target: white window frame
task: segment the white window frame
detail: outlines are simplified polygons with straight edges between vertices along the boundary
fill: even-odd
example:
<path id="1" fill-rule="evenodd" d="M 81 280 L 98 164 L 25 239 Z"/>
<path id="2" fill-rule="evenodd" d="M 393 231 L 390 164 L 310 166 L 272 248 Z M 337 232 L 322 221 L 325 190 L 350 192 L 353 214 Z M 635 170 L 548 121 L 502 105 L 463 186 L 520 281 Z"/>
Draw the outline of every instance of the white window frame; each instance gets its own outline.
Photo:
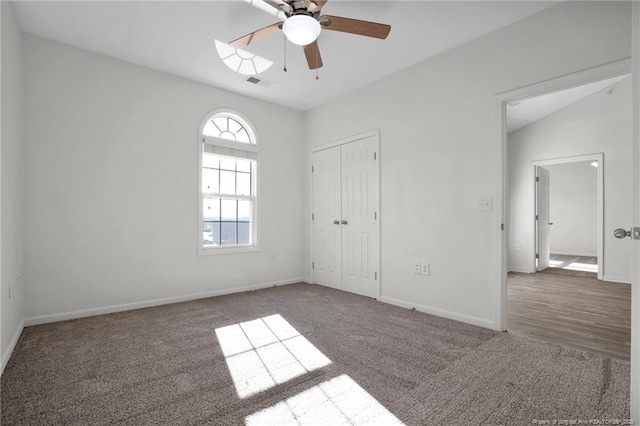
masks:
<path id="1" fill-rule="evenodd" d="M 254 129 L 250 122 L 241 113 L 228 109 L 219 109 L 211 112 L 202 120 L 198 134 L 198 212 L 197 233 L 198 255 L 255 252 L 259 251 L 258 240 L 258 200 L 259 146 L 257 137 Z M 253 201 L 253 207 L 251 225 L 251 245 L 236 245 L 204 246 L 203 224 L 204 226 L 203 204 L 204 198 L 235 199 L 249 199 Z M 253 196 L 236 195 L 230 196 L 215 194 L 207 195 L 202 192 L 203 155 L 206 144 L 214 154 L 234 158 L 253 159 L 255 167 L 252 171 L 252 180 Z M 218 114 L 227 114 L 241 123 L 249 134 L 252 143 L 238 142 L 232 140 L 209 136 L 204 136 L 203 131 L 206 123 Z"/>

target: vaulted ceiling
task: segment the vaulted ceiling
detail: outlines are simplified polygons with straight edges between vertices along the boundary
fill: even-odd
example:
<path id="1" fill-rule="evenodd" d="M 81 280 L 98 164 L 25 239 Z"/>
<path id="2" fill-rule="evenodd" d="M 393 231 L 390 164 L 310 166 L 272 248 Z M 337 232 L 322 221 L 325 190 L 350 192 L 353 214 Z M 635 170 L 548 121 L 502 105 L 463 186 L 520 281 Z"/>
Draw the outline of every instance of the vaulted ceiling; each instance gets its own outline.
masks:
<path id="1" fill-rule="evenodd" d="M 322 9 L 322 13 L 390 24 L 393 30 L 385 41 L 323 29 L 318 40 L 324 65 L 319 71 L 319 80 L 308 67 L 301 47 L 287 43 L 287 72 L 283 72 L 284 36 L 278 34 L 251 45 L 247 50 L 275 62 L 272 67 L 256 77 L 265 80 L 268 86 L 249 83 L 246 78 L 225 66 L 216 52 L 215 40 L 227 42 L 278 21 L 277 11 L 259 0 L 238 0 L 234 1 L 67 1 L 27 1 L 15 3 L 22 30 L 26 32 L 98 53 L 299 110 L 307 110 L 429 58 L 550 7 L 559 2 L 523 1 L 506 2 L 410 1 L 356 1 L 330 0 Z"/>

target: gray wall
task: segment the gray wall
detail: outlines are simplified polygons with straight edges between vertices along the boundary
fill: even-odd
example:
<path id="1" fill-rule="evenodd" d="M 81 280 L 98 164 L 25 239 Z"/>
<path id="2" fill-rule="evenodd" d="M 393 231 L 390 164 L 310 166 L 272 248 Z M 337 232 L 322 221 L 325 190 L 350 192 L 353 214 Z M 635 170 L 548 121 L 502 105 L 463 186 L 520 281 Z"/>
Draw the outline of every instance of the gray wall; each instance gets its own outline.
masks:
<path id="1" fill-rule="evenodd" d="M 301 154 L 303 134 L 301 113 L 26 34 L 24 38 L 25 116 L 30 118 L 25 133 L 27 149 L 25 270 L 26 290 L 26 314 L 28 324 L 139 306 L 152 300 L 169 301 L 192 295 L 212 294 L 258 286 L 299 281 L 303 275 Z M 250 253 L 197 255 L 198 215 L 198 134 L 200 123 L 212 110 L 225 107 L 240 112 L 254 125 L 259 143 L 259 251 Z M 291 118 L 285 127 L 281 117 Z M 268 252 L 273 252 L 275 259 L 269 260 Z"/>
<path id="2" fill-rule="evenodd" d="M 24 280 L 18 279 L 23 275 L 24 205 L 24 153 L 22 99 L 22 38 L 12 2 L 0 2 L 1 14 L 1 135 L 0 141 L 1 175 L 1 231 L 0 236 L 1 266 L 1 339 L 2 371 L 22 330 L 23 310 L 23 294 Z"/>
<path id="3" fill-rule="evenodd" d="M 490 212 L 478 210 L 478 197 L 490 196 L 496 201 L 500 190 L 498 169 L 501 163 L 496 94 L 629 57 L 631 36 L 630 3 L 606 2 L 564 2 L 552 8 L 396 74 L 307 113 L 306 132 L 307 149 L 375 128 L 381 130 L 381 180 L 382 300 L 489 327 L 494 326 L 497 300 L 495 290 L 500 277 L 496 266 L 501 261 L 500 245 L 502 215 L 497 205 Z M 415 261 L 430 262 L 431 277 L 412 274 Z M 310 219 L 311 199 L 306 196 L 305 248 L 310 248 Z"/>

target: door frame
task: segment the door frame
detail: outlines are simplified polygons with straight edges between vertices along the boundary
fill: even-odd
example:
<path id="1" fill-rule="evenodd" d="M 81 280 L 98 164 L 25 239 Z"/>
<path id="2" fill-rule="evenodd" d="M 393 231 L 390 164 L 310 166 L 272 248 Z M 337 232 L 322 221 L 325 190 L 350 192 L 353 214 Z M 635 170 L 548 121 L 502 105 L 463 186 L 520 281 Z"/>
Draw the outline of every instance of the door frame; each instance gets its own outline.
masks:
<path id="1" fill-rule="evenodd" d="M 503 232 L 509 225 L 508 208 L 509 204 L 508 189 L 508 166 L 506 120 L 506 107 L 509 102 L 538 96 L 602 80 L 632 73 L 632 61 L 630 57 L 574 73 L 496 94 L 495 98 L 496 118 L 496 151 L 500 153 L 496 166 L 497 178 L 497 212 L 500 222 L 501 235 L 498 240 L 496 257 L 498 261 L 495 270 L 494 297 L 493 321 L 495 330 L 506 331 L 507 321 L 507 292 L 508 250 L 507 232 Z M 640 164 L 634 164 L 634 168 L 638 168 Z M 636 78 L 635 73 L 632 78 Z"/>
<path id="2" fill-rule="evenodd" d="M 537 166 L 564 164 L 591 161 L 598 161 L 597 174 L 597 247 L 598 267 L 597 278 L 602 281 L 604 272 L 604 153 L 589 154 L 576 156 L 554 158 L 543 160 L 536 160 L 531 162 L 531 168 L 533 189 L 534 199 L 536 195 L 536 190 L 535 171 Z M 530 218 L 532 223 L 532 235 L 534 235 L 534 252 L 530 263 L 531 271 L 536 272 L 537 270 L 535 262 L 539 236 L 537 230 L 537 225 L 535 217 L 537 208 L 537 201 L 534 201 Z"/>
<path id="3" fill-rule="evenodd" d="M 381 230 L 382 216 L 380 207 L 381 205 L 381 161 L 380 138 L 380 129 L 374 129 L 360 133 L 333 141 L 328 143 L 310 148 L 309 153 L 309 163 L 312 167 L 309 169 L 310 177 L 310 210 L 313 215 L 313 203 L 314 195 L 312 170 L 314 153 L 339 146 L 374 136 L 377 155 L 376 176 L 375 187 L 378 195 L 376 208 L 377 214 L 377 234 L 376 243 L 378 251 L 376 255 L 378 264 L 377 279 L 377 295 L 375 299 L 379 300 L 382 294 L 382 262 Z M 314 247 L 313 220 L 312 218 L 310 233 L 310 246 L 311 262 L 315 258 Z M 311 281 L 315 284 L 315 269 L 311 268 Z"/>

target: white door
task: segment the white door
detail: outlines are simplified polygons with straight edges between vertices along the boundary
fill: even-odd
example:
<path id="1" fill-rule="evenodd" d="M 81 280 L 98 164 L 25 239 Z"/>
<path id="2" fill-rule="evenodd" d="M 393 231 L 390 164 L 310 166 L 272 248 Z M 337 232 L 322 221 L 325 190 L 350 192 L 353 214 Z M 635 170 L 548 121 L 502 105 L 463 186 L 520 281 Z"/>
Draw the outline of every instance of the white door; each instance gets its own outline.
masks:
<path id="1" fill-rule="evenodd" d="M 378 298 L 377 272 L 378 268 L 377 229 L 377 179 L 376 138 L 372 136 L 368 138 L 342 145 L 342 242 L 343 264 L 343 290 L 371 297 Z"/>
<path id="2" fill-rule="evenodd" d="M 378 227 L 378 206 L 379 202 L 377 156 L 377 134 L 313 153 L 313 274 L 315 283 L 375 298 L 379 296 L 378 270 L 379 266 Z"/>
<path id="3" fill-rule="evenodd" d="M 537 251 L 536 249 L 537 263 L 536 270 L 541 271 L 548 268 L 550 263 L 550 245 L 549 230 L 550 192 L 550 180 L 549 171 L 540 166 L 536 166 L 536 217 L 537 239 Z"/>
<path id="4" fill-rule="evenodd" d="M 314 274 L 314 279 L 316 283 L 339 289 L 343 288 L 341 282 L 342 278 L 341 251 L 342 246 L 341 233 L 341 156 L 339 147 L 313 153 L 313 248 L 314 258 L 313 262 Z"/>

